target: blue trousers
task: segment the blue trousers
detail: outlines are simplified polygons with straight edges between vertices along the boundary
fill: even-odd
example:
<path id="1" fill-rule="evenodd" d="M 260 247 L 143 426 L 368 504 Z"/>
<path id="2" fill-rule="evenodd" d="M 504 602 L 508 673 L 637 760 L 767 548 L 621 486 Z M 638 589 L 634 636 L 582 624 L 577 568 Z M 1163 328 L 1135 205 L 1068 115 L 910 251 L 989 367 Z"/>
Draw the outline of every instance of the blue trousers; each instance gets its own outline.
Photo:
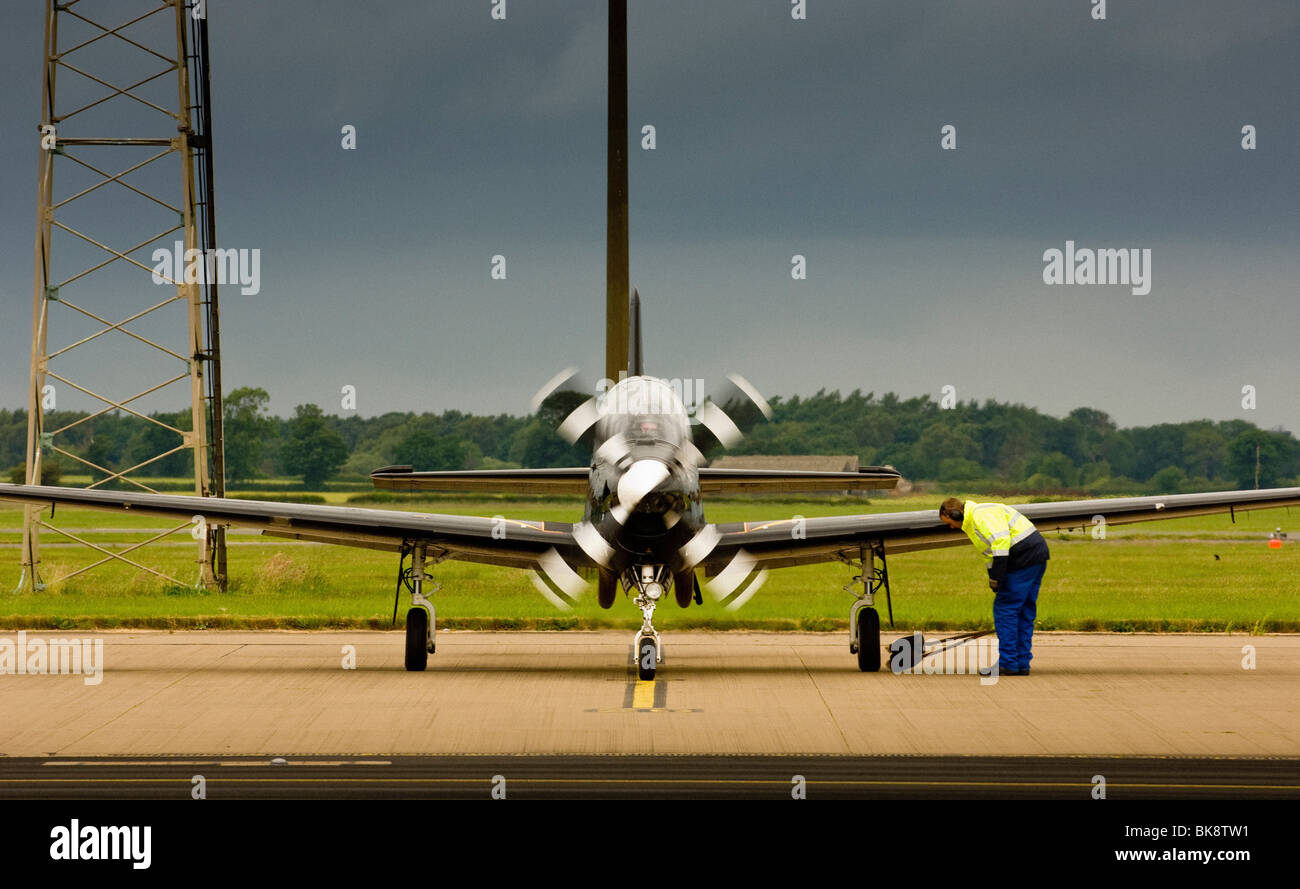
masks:
<path id="1" fill-rule="evenodd" d="M 1045 562 L 1007 573 L 996 594 L 993 609 L 999 652 L 999 669 L 1022 671 L 1030 668 L 1032 639 L 1038 593 L 1046 567 Z"/>

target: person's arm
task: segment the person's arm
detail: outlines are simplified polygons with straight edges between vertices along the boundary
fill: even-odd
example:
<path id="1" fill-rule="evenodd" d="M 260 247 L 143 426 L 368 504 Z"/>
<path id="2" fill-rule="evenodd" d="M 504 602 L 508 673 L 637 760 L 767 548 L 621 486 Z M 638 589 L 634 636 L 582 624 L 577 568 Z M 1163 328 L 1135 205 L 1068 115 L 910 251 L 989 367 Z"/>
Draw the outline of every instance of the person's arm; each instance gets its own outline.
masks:
<path id="1" fill-rule="evenodd" d="M 988 570 L 990 589 L 997 591 L 1001 589 L 1004 580 L 1007 572 L 1007 566 L 1009 562 L 1009 554 L 995 555 L 989 565 Z"/>
<path id="2" fill-rule="evenodd" d="M 987 529 L 990 537 L 990 560 L 988 564 L 989 588 L 996 591 L 1000 589 L 1007 573 L 1011 535 L 1011 525 L 1004 511 L 998 509 Z"/>

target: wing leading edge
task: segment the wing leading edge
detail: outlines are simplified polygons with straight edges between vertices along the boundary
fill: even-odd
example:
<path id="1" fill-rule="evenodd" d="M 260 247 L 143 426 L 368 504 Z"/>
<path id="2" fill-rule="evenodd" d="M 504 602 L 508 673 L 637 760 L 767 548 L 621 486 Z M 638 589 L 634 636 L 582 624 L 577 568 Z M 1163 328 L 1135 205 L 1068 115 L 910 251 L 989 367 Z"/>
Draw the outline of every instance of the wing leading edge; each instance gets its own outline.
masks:
<path id="1" fill-rule="evenodd" d="M 413 493 L 427 491 L 478 493 L 585 495 L 588 489 L 589 469 L 585 467 L 530 469 L 444 471 L 413 471 L 410 465 L 384 467 L 373 471 L 370 477 L 375 488 Z"/>
<path id="2" fill-rule="evenodd" d="M 939 521 L 937 510 L 721 524 L 716 527 L 721 537 L 704 566 L 710 576 L 725 567 L 741 548 L 755 558 L 755 568 L 776 568 L 857 557 L 860 547 L 879 541 L 888 555 L 970 543 L 962 532 L 950 530 Z M 1107 524 L 1126 524 L 1184 517 L 1300 505 L 1300 488 L 1270 489 L 1143 497 L 1079 500 L 1015 505 L 1018 510 L 1031 520 L 1041 532 L 1091 527 L 1096 516 L 1102 516 Z"/>
<path id="3" fill-rule="evenodd" d="M 413 493 L 424 491 L 569 495 L 585 495 L 588 490 L 589 469 L 585 467 L 452 471 L 412 471 L 412 466 L 389 466 L 372 471 L 371 478 L 375 488 Z M 894 488 L 902 476 L 891 467 L 863 467 L 855 472 L 834 471 L 830 472 L 768 469 L 701 468 L 698 472 L 701 493 L 707 495 L 755 493 L 856 491 Z"/>
<path id="4" fill-rule="evenodd" d="M 703 468 L 699 470 L 700 489 L 702 494 L 766 493 L 779 492 L 836 492 L 894 488 L 902 477 L 893 467 L 873 467 L 860 467 L 857 471 L 806 471 L 773 469 Z"/>
<path id="5" fill-rule="evenodd" d="M 574 541 L 570 523 L 522 521 L 509 519 L 420 513 L 363 508 L 51 487 L 0 484 L 0 500 L 36 505 L 62 505 L 113 511 L 120 510 L 181 520 L 202 516 L 206 523 L 257 529 L 270 536 L 398 552 L 405 542 L 424 542 L 445 551 L 448 558 L 519 568 L 532 568 L 551 547 L 574 567 L 589 566 L 589 560 Z"/>

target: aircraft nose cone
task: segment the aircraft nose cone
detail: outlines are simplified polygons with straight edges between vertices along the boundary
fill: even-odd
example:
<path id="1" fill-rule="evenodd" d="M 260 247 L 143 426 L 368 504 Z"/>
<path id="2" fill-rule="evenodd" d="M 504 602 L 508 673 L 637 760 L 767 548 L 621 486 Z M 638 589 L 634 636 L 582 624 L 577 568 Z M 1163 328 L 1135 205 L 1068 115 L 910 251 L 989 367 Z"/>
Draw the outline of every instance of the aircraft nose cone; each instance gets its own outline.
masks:
<path id="1" fill-rule="evenodd" d="M 620 478 L 617 485 L 618 504 L 626 510 L 632 510 L 648 494 L 670 476 L 670 470 L 665 463 L 657 459 L 641 459 L 635 461 Z"/>

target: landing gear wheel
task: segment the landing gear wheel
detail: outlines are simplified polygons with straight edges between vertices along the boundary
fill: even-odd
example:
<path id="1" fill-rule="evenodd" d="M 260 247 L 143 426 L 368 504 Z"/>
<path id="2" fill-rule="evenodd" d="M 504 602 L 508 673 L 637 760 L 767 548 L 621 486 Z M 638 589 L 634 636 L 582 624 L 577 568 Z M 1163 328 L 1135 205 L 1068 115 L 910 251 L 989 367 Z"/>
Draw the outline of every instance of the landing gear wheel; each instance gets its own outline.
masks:
<path id="1" fill-rule="evenodd" d="M 639 643 L 637 648 L 638 668 L 638 679 L 647 681 L 654 680 L 656 673 L 658 654 L 658 648 L 654 638 L 643 638 Z"/>
<path id="2" fill-rule="evenodd" d="M 428 611 L 421 607 L 414 607 L 408 610 L 406 621 L 405 652 L 405 670 L 410 671 L 422 671 L 426 670 L 430 646 L 428 629 L 429 625 Z"/>
<path id="3" fill-rule="evenodd" d="M 676 601 L 679 607 L 685 608 L 689 606 L 695 593 L 696 582 L 694 572 L 690 571 L 674 575 L 674 592 Z"/>
<path id="4" fill-rule="evenodd" d="M 618 581 L 615 575 L 602 571 L 599 575 L 597 589 L 598 603 L 602 609 L 608 609 L 612 607 L 616 597 L 618 586 Z"/>
<path id="5" fill-rule="evenodd" d="M 874 608 L 864 607 L 858 611 L 857 618 L 858 644 L 857 656 L 859 669 L 863 672 L 876 672 L 880 670 L 881 664 L 880 628 L 878 613 Z"/>

